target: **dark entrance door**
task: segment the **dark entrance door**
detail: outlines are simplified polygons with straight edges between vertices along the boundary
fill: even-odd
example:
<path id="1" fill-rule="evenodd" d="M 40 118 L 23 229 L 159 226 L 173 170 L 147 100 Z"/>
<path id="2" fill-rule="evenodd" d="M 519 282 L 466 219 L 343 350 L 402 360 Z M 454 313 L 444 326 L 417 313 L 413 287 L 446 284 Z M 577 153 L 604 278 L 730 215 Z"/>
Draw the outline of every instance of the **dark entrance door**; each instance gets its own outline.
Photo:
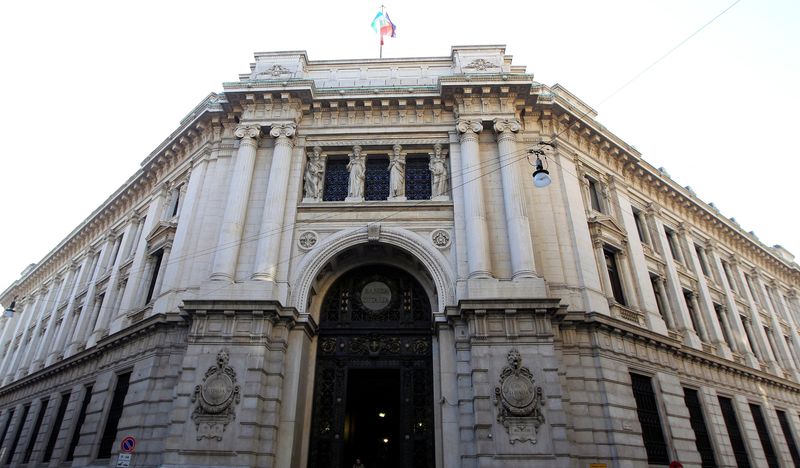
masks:
<path id="1" fill-rule="evenodd" d="M 323 300 L 320 318 L 309 463 L 310 467 L 350 468 L 358 457 L 367 468 L 434 467 L 433 420 L 433 406 L 430 302 L 424 290 L 412 276 L 400 269 L 379 265 L 371 265 L 353 269 L 338 279 Z"/>

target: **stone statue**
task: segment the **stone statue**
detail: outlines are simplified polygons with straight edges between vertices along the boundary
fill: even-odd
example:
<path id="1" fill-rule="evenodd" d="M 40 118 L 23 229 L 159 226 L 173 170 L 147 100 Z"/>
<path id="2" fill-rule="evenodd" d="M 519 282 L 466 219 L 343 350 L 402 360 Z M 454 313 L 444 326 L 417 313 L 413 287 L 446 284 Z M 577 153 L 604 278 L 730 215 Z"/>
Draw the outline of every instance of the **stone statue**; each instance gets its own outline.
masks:
<path id="1" fill-rule="evenodd" d="M 390 177 L 389 200 L 406 200 L 405 193 L 405 156 L 401 151 L 403 147 L 399 144 L 394 144 L 392 153 L 389 153 L 390 161 L 388 169 L 390 173 Z"/>
<path id="2" fill-rule="evenodd" d="M 312 153 L 308 153 L 308 160 L 304 176 L 304 201 L 320 201 L 322 197 L 324 166 L 324 157 L 319 146 L 315 146 Z"/>
<path id="3" fill-rule="evenodd" d="M 349 154 L 350 159 L 346 169 L 349 171 L 349 177 L 348 194 L 346 201 L 364 201 L 365 164 L 366 154 L 362 153 L 362 148 L 357 145 L 353 147 L 353 153 Z"/>
<path id="4" fill-rule="evenodd" d="M 434 153 L 429 153 L 430 157 L 429 167 L 432 177 L 432 188 L 431 195 L 432 199 L 447 199 L 449 188 L 449 181 L 445 159 L 446 151 L 442 149 L 442 145 L 438 143 L 434 147 Z"/>

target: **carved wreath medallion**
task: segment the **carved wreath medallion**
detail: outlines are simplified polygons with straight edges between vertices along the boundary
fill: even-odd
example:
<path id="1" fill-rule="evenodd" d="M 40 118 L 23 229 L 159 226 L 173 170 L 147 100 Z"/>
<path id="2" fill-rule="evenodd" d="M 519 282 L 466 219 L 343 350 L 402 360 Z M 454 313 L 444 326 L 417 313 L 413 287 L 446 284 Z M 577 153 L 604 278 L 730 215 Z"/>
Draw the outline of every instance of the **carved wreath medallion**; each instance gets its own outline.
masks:
<path id="1" fill-rule="evenodd" d="M 232 367 L 228 366 L 229 358 L 228 352 L 223 349 L 218 353 L 216 365 L 208 369 L 201 384 L 196 386 L 191 399 L 196 405 L 191 418 L 197 426 L 197 440 L 208 438 L 222 440 L 222 435 L 227 425 L 236 418 L 234 405 L 240 401 L 240 387 L 237 383 L 236 372 Z"/>
<path id="2" fill-rule="evenodd" d="M 507 429 L 511 443 L 528 441 L 534 445 L 537 441 L 538 428 L 546 421 L 542 410 L 544 403 L 542 387 L 535 385 L 535 381 L 531 372 L 528 368 L 521 365 L 521 355 L 517 349 L 511 349 L 507 355 L 508 365 L 503 368 L 500 377 L 500 385 L 495 388 L 495 404 L 498 408 L 497 421 Z"/>
<path id="3" fill-rule="evenodd" d="M 298 244 L 301 249 L 305 250 L 309 250 L 315 246 L 317 242 L 317 233 L 310 231 L 306 231 L 301 234 L 298 239 Z"/>
<path id="4" fill-rule="evenodd" d="M 433 243 L 437 248 L 444 249 L 450 245 L 450 238 L 449 233 L 445 230 L 441 229 L 437 229 L 431 233 L 431 239 Z"/>
<path id="5" fill-rule="evenodd" d="M 498 68 L 498 66 L 491 62 L 482 58 L 479 58 L 474 60 L 467 65 L 462 68 L 473 68 L 480 71 L 483 71 L 489 68 Z"/>

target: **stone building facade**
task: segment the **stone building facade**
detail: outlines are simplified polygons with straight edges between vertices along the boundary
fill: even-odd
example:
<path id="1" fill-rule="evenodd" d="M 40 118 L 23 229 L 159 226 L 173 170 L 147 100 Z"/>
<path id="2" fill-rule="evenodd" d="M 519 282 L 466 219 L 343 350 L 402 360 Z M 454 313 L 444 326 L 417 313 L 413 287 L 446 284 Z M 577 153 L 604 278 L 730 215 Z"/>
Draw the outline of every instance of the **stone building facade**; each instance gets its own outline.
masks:
<path id="1" fill-rule="evenodd" d="M 3 305 L 15 300 L 13 317 L 3 319 L 0 335 L 0 466 L 279 467 L 342 467 L 361 457 L 367 467 L 512 467 L 663 466 L 680 459 L 684 466 L 797 466 L 800 429 L 800 267 L 784 248 L 767 246 L 644 160 L 638 152 L 597 122 L 595 111 L 559 85 L 541 85 L 500 46 L 462 46 L 443 58 L 310 61 L 304 52 L 257 53 L 248 73 L 206 97 L 143 162 L 139 171 L 45 257 L 0 295 Z M 536 189 L 530 178 L 537 155 L 553 181 Z M 137 441 L 132 457 L 120 456 L 120 442 L 129 435 Z"/>

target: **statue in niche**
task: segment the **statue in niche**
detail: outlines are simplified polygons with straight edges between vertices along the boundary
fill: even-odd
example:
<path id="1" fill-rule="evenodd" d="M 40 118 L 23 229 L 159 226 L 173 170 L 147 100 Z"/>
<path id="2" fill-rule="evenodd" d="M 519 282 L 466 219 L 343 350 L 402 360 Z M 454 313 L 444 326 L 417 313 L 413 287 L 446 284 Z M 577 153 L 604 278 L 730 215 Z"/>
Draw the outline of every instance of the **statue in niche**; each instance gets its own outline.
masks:
<path id="1" fill-rule="evenodd" d="M 362 152 L 362 148 L 357 145 L 353 147 L 353 153 L 349 154 L 350 159 L 346 169 L 349 171 L 349 176 L 348 195 L 345 201 L 363 201 L 364 197 L 365 177 L 365 164 L 366 154 Z"/>
<path id="2" fill-rule="evenodd" d="M 322 196 L 324 169 L 324 157 L 319 146 L 315 146 L 312 153 L 308 153 L 308 160 L 304 176 L 304 201 L 320 201 Z"/>
<path id="3" fill-rule="evenodd" d="M 495 388 L 494 404 L 498 407 L 497 421 L 505 427 L 509 436 L 509 442 L 513 444 L 518 441 L 523 442 L 537 443 L 538 428 L 546 421 L 541 407 L 545 404 L 542 387 L 535 385 L 535 380 L 529 368 L 522 366 L 522 357 L 517 349 L 511 349 L 507 356 L 508 365 L 503 368 L 500 375 L 500 385 Z"/>
<path id="4" fill-rule="evenodd" d="M 389 200 L 405 200 L 405 164 L 406 166 L 405 155 L 401 152 L 403 147 L 399 144 L 394 144 L 392 153 L 389 153 L 390 160 L 388 169 L 390 173 L 390 181 Z"/>
<path id="5" fill-rule="evenodd" d="M 434 147 L 434 153 L 429 153 L 430 157 L 429 167 L 432 177 L 432 192 L 431 190 L 432 199 L 436 200 L 446 199 L 449 191 L 449 180 L 445 158 L 446 151 L 442 149 L 442 145 L 438 143 Z"/>

